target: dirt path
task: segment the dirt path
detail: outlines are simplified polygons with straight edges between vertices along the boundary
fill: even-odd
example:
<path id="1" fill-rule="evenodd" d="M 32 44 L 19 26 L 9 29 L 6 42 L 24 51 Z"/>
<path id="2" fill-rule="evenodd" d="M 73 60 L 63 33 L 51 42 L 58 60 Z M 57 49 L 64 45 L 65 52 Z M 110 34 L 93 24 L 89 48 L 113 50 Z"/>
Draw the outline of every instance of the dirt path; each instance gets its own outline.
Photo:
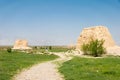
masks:
<path id="1" fill-rule="evenodd" d="M 14 80 L 64 80 L 62 75 L 60 73 L 59 74 L 57 69 L 58 65 L 55 63 L 59 63 L 59 64 L 63 62 L 71 59 L 71 57 L 69 57 L 63 53 L 53 53 L 56 55 L 60 56 L 60 58 L 52 61 L 44 62 L 46 63 L 41 63 L 37 65 L 35 65 L 29 69 L 27 70 L 25 70 L 18 74 L 14 77 Z"/>

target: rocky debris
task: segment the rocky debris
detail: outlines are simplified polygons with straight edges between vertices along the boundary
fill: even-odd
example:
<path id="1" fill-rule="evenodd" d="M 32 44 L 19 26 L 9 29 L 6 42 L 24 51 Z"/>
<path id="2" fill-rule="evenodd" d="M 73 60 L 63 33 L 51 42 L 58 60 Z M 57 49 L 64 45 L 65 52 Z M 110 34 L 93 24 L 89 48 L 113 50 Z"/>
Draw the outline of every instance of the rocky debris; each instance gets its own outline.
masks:
<path id="1" fill-rule="evenodd" d="M 11 49 L 17 49 L 22 50 L 31 49 L 33 48 L 28 47 L 28 43 L 27 40 L 16 40 L 13 48 Z"/>

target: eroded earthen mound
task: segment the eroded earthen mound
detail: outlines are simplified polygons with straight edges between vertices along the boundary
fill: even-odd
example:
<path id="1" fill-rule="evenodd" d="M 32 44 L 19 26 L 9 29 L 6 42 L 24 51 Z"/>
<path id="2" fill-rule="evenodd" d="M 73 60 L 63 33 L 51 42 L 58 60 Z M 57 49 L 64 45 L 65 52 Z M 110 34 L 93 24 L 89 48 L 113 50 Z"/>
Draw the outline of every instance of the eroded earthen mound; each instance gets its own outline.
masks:
<path id="1" fill-rule="evenodd" d="M 95 39 L 101 40 L 101 39 L 105 40 L 104 45 L 102 45 L 106 48 L 107 54 L 108 55 L 120 56 L 120 46 L 117 46 L 114 41 L 107 27 L 101 26 L 95 26 L 97 27 L 92 27 L 83 29 L 83 30 L 80 35 L 77 42 L 76 49 L 79 50 L 80 50 L 81 45 L 84 43 L 87 43 L 92 39 L 90 38 Z"/>
<path id="2" fill-rule="evenodd" d="M 26 49 L 30 49 L 32 48 L 28 47 L 28 42 L 25 40 L 16 40 L 14 45 L 13 49 L 21 49 L 19 50 L 24 49 L 25 50 Z"/>
<path id="3" fill-rule="evenodd" d="M 79 49 L 80 49 L 80 48 L 83 43 L 87 43 L 92 39 L 90 38 L 101 40 L 101 39 L 105 40 L 104 45 L 105 48 L 111 47 L 115 46 L 115 43 L 107 27 L 101 26 L 95 26 L 97 27 L 92 27 L 83 29 L 83 30 L 80 35 L 77 42 L 76 48 Z"/>

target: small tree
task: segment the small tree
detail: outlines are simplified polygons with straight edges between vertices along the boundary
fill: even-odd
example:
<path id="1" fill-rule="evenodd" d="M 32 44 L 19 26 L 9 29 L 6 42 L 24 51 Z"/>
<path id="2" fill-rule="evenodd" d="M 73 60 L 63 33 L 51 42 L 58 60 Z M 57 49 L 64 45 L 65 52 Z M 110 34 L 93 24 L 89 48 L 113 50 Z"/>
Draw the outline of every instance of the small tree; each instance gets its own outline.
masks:
<path id="1" fill-rule="evenodd" d="M 85 53 L 83 54 L 88 55 L 89 53 L 88 54 L 89 44 L 86 44 L 84 43 L 81 48 L 81 50 Z"/>
<path id="2" fill-rule="evenodd" d="M 8 53 L 11 53 L 12 51 L 11 47 L 10 49 L 9 47 L 7 50 Z"/>
<path id="3" fill-rule="evenodd" d="M 34 46 L 34 49 L 37 50 L 37 46 Z"/>
<path id="4" fill-rule="evenodd" d="M 81 47 L 81 50 L 85 53 L 83 54 L 92 55 L 96 57 L 100 56 L 105 53 L 105 48 L 103 47 L 104 41 L 105 40 L 101 40 L 95 39 L 97 40 L 91 39 L 91 41 L 89 43 L 85 44 L 84 43 Z"/>
<path id="5" fill-rule="evenodd" d="M 52 48 L 52 46 L 49 46 L 49 50 L 53 49 Z"/>

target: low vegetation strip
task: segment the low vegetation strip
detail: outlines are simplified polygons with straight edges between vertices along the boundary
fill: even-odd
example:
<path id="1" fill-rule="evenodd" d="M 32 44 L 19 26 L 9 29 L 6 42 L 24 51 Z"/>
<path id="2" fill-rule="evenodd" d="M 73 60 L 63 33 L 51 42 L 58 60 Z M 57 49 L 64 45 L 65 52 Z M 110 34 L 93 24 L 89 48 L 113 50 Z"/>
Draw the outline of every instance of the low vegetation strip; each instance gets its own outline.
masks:
<path id="1" fill-rule="evenodd" d="M 99 58 L 84 58 L 76 57 L 71 60 L 64 63 L 63 62 L 63 66 L 60 67 L 59 70 L 64 76 L 65 78 L 65 80 L 120 80 L 120 57 L 115 57 Z"/>
<path id="2" fill-rule="evenodd" d="M 52 48 L 48 50 L 51 52 L 65 52 L 71 49 L 67 48 L 68 47 L 52 47 Z"/>
<path id="3" fill-rule="evenodd" d="M 26 68 L 32 66 L 33 64 L 37 64 L 37 63 L 45 61 L 52 60 L 58 57 L 54 55 L 50 55 L 44 54 L 45 55 L 35 54 L 28 54 L 20 52 L 13 52 L 9 53 L 5 51 L 0 51 L 0 80 L 11 80 L 14 75 L 18 72 L 22 70 L 24 68 Z"/>

